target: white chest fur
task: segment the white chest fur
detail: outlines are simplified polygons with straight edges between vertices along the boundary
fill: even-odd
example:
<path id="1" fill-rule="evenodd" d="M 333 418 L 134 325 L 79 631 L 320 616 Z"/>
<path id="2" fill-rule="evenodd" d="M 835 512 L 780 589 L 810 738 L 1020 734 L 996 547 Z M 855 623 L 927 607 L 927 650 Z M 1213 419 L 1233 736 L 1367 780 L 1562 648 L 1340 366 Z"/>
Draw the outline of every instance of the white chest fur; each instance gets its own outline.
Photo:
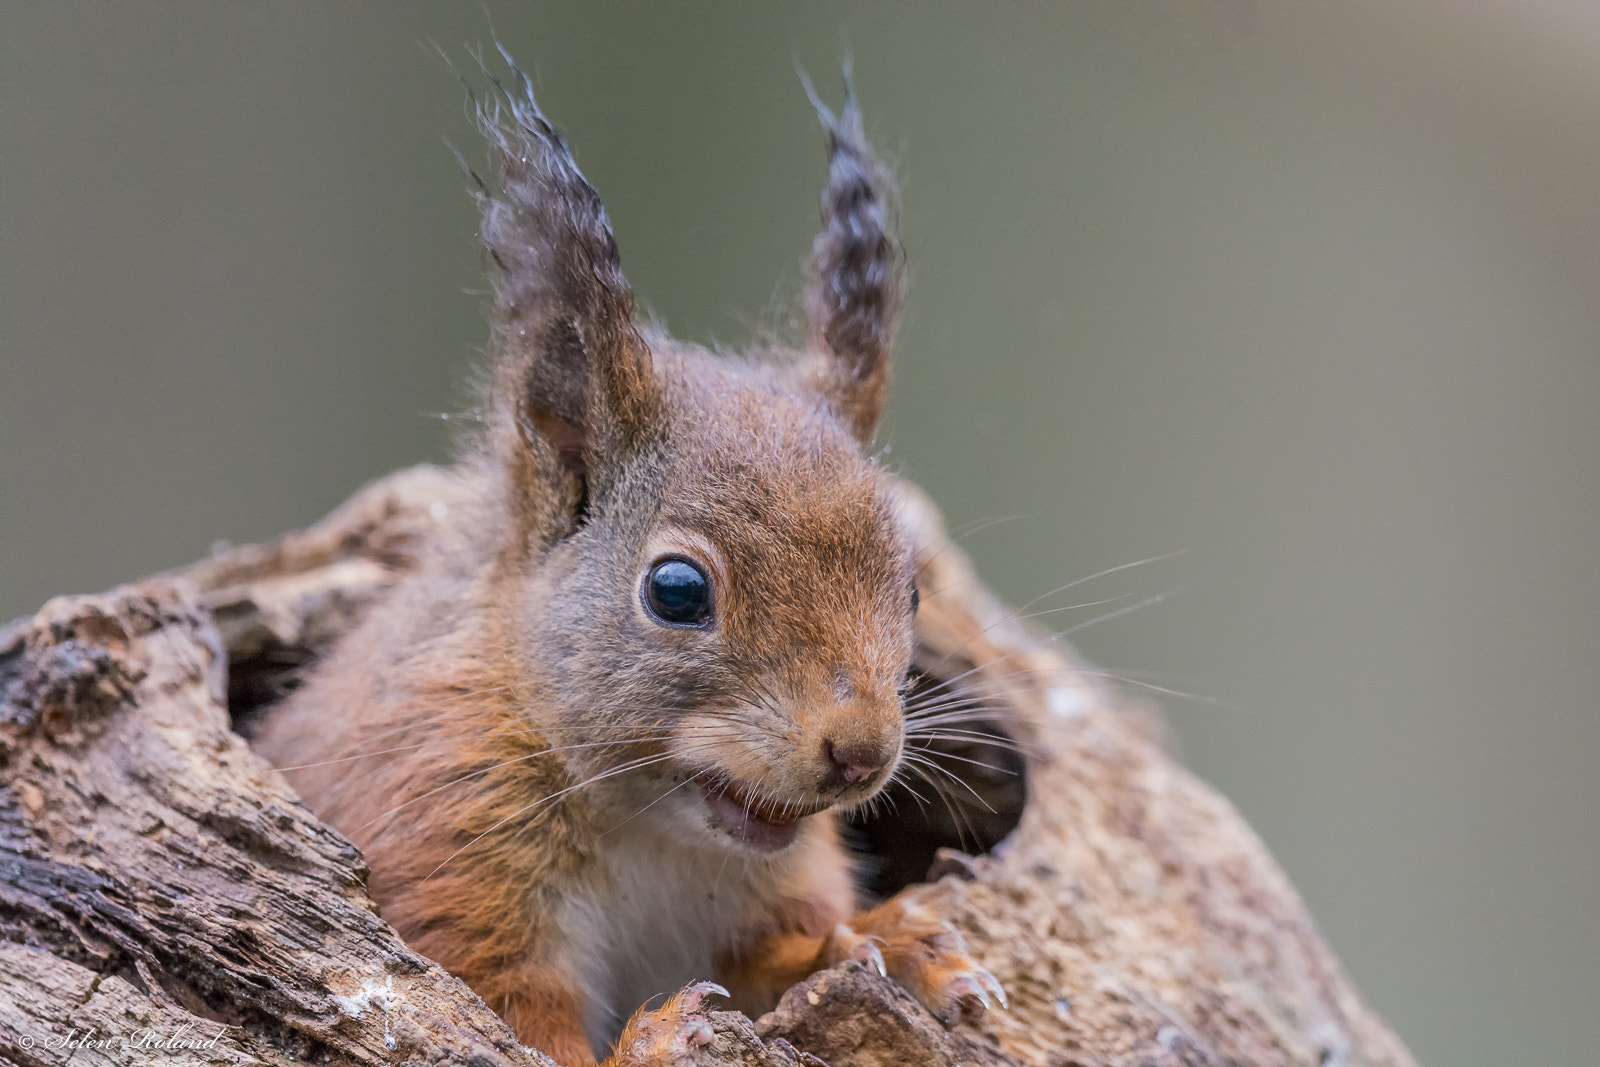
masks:
<path id="1" fill-rule="evenodd" d="M 771 883 L 773 860 L 728 849 L 694 849 L 640 820 L 609 835 L 602 841 L 603 891 L 591 897 L 569 901 L 564 911 L 564 936 L 586 1001 L 585 1030 L 597 1053 L 609 1047 L 635 1009 L 695 981 L 714 979 L 713 958 L 759 910 L 760 886 Z"/>

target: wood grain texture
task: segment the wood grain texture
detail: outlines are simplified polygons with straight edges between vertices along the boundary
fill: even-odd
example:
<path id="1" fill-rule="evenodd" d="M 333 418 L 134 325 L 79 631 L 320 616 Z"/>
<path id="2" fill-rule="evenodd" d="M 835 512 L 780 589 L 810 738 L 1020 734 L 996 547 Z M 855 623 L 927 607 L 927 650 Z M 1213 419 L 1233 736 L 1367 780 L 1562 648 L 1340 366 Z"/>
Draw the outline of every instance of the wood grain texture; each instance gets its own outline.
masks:
<path id="1" fill-rule="evenodd" d="M 0 1000 L 0 1049 L 19 1063 L 64 1063 L 73 1049 L 50 1050 L 46 1038 L 91 1027 L 114 1039 L 145 1029 L 224 1035 L 214 1050 L 196 1050 L 191 1061 L 464 1064 L 532 1066 L 543 1061 L 519 1047 L 506 1027 L 454 978 L 405 947 L 376 914 L 363 889 L 366 865 L 349 843 L 313 819 L 283 782 L 230 728 L 224 698 L 226 657 L 216 629 L 187 583 L 156 580 L 101 596 L 61 598 L 0 634 L 0 775 L 0 939 L 0 980 L 13 994 Z M 151 1052 L 111 1049 L 96 1052 L 108 1062 L 147 1062 Z"/>
<path id="2" fill-rule="evenodd" d="M 0 1062 L 42 1065 L 151 1063 L 148 1049 L 44 1047 L 44 1039 L 76 1031 L 120 1038 L 144 1030 L 219 1038 L 210 1048 L 160 1053 L 168 1063 L 543 1064 L 464 985 L 403 945 L 366 897 L 364 860 L 344 839 L 318 823 L 236 733 L 426 550 L 461 490 L 446 470 L 406 470 L 364 489 L 319 525 L 265 545 L 227 550 L 186 570 L 95 597 L 60 598 L 0 633 Z M 920 547 L 919 670 L 928 678 L 1002 707 L 999 722 L 1027 753 L 1018 827 L 987 856 L 941 855 L 939 879 L 904 891 L 960 928 L 973 955 L 1005 984 L 1011 1005 L 946 1028 L 894 985 L 852 963 L 811 978 L 754 1025 L 733 1013 L 714 1013 L 717 1037 L 696 1062 L 740 1065 L 1013 1063 L 1057 1067 L 1250 1064 L 1265 1067 L 1410 1067 L 1406 1049 L 1360 1001 L 1285 877 L 1234 809 L 1164 753 L 1142 709 L 1128 704 L 1059 645 L 1041 641 L 994 600 L 945 536 L 936 509 L 907 485 L 904 512 Z"/>

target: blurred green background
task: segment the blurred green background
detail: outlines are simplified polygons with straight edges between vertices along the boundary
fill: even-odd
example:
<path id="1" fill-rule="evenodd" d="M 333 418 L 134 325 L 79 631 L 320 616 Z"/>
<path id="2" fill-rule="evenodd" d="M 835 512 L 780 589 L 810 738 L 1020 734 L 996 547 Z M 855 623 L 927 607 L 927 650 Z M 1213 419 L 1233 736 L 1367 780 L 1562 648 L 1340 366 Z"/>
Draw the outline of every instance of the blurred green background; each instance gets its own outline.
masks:
<path id="1" fill-rule="evenodd" d="M 1600 1054 L 1600 6 L 1585 4 L 1262 4 L 1237 2 L 951 6 L 745 5 L 145 5 L 7 4 L 0 8 L 0 618 L 29 612 L 52 593 L 90 591 L 312 521 L 364 481 L 402 464 L 445 457 L 461 383 L 485 336 L 473 210 L 442 134 L 479 159 L 457 84 L 425 46 L 486 44 L 490 25 L 527 65 L 609 207 L 637 293 L 678 335 L 737 344 L 793 307 L 824 169 L 821 139 L 793 69 L 798 56 L 835 102 L 841 42 L 848 38 L 870 130 L 901 172 L 914 287 L 884 439 L 896 466 L 931 490 L 955 525 L 1015 515 L 966 541 L 987 578 L 1014 602 L 1098 569 L 1181 548 L 1187 555 L 1096 581 L 1093 596 L 1172 597 L 1074 636 L 1094 660 L 1131 678 L 1207 699 L 1162 698 L 1189 763 L 1236 801 L 1290 873 L 1363 992 L 1429 1065 L 1593 1064 Z"/>

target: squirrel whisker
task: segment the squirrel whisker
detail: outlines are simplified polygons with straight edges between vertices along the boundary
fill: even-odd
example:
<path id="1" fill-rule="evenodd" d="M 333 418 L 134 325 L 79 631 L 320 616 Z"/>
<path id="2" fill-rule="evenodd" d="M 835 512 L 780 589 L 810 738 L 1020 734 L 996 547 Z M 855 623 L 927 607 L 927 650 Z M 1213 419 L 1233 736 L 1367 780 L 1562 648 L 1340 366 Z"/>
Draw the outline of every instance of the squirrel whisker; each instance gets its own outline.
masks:
<path id="1" fill-rule="evenodd" d="M 961 845 L 966 848 L 969 837 L 974 841 L 981 839 L 962 809 L 964 803 L 957 803 L 958 797 L 954 797 L 943 783 L 934 778 L 922 767 L 908 761 L 902 765 L 908 770 L 930 786 L 941 801 L 956 828 Z"/>
<path id="2" fill-rule="evenodd" d="M 485 837 L 514 819 L 535 808 L 599 781 L 627 772 L 670 760 L 674 758 L 670 753 L 631 761 L 599 773 L 585 780 L 534 801 L 506 816 L 476 836 L 445 859 L 421 881 L 427 881 L 464 852 L 471 848 Z"/>
<path id="3" fill-rule="evenodd" d="M 972 786 L 959 776 L 929 757 L 907 749 L 904 755 L 905 759 L 925 767 L 931 768 L 940 772 L 967 790 L 990 812 L 995 811 Z M 948 756 L 948 753 L 940 753 L 940 755 Z M 977 762 L 969 760 L 964 762 Z"/>
<path id="4" fill-rule="evenodd" d="M 991 696 L 981 689 L 989 684 L 981 680 L 964 687 L 959 692 L 948 694 L 932 694 L 936 699 L 928 700 L 926 693 L 907 705 L 906 715 L 909 721 L 920 721 L 931 715 L 964 709 L 999 710 L 1001 706 L 986 703 Z"/>
<path id="5" fill-rule="evenodd" d="M 1009 709 L 992 705 L 978 705 L 951 709 L 940 710 L 937 714 L 925 713 L 907 720 L 908 732 L 921 732 L 934 729 L 942 729 L 969 724 L 975 733 L 988 736 L 996 736 L 1015 741 L 1009 735 L 995 725 L 997 720 L 1004 720 L 1013 716 L 1014 712 Z"/>
<path id="6" fill-rule="evenodd" d="M 942 749 L 935 749 L 925 745 L 921 746 L 909 746 L 919 752 L 928 753 L 943 759 L 949 759 L 1008 775 L 1015 776 L 1016 772 L 1006 768 L 999 767 L 989 763 L 967 757 L 963 757 Z M 942 768 L 953 777 L 959 777 L 946 768 Z"/>
<path id="7" fill-rule="evenodd" d="M 342 758 L 279 768 L 285 771 L 292 771 L 332 765 L 382 755 L 415 750 L 433 745 L 459 744 L 466 741 L 546 732 L 544 727 L 530 727 L 518 730 L 498 731 L 464 737 L 441 737 L 414 744 L 364 752 Z M 580 743 L 540 749 L 537 754 L 551 754 L 564 751 L 650 741 L 672 740 L 675 735 L 663 735 L 637 738 L 628 738 Z"/>
<path id="8" fill-rule="evenodd" d="M 1038 595 L 1014 609 L 1014 613 L 1024 612 L 1037 603 L 1075 587 L 1111 574 L 1179 557 L 1188 554 L 1189 549 L 1180 549 L 1138 560 L 1112 566 L 1085 576 L 1070 581 Z M 929 592 L 929 596 L 938 595 L 945 587 Z"/>
<path id="9" fill-rule="evenodd" d="M 1009 612 L 970 636 L 947 652 L 938 662 L 945 662 L 956 657 L 974 642 L 1000 626 L 1063 612 L 1104 605 L 1126 600 L 1134 594 L 1125 593 L 1114 597 L 1025 613 L 1021 610 Z"/>
<path id="10" fill-rule="evenodd" d="M 1033 754 L 1034 750 L 1002 735 L 966 730 L 951 730 L 923 731 L 922 730 L 907 733 L 907 740 L 947 740 L 960 742 L 964 741 L 976 744 L 999 748 L 1027 755 Z"/>
<path id="11" fill-rule="evenodd" d="M 447 789 L 496 770 L 519 763 L 549 755 L 554 749 L 540 749 L 492 765 L 474 770 L 411 798 L 375 817 L 362 826 L 363 830 L 372 824 L 386 818 L 411 805 Z M 597 742 L 573 747 L 594 747 L 620 742 Z M 660 758 L 672 758 L 668 755 Z M 645 740 L 659 740 L 653 738 Z M 652 757 L 640 757 L 646 759 Z"/>
<path id="12" fill-rule="evenodd" d="M 601 838 L 630 823 L 669 795 L 696 780 L 695 776 L 690 776 L 670 787 L 654 799 L 617 824 L 600 833 Z"/>
<path id="13" fill-rule="evenodd" d="M 1166 695 L 1192 700 L 1201 703 L 1221 706 L 1224 702 L 1217 698 L 1162 686 L 1130 677 L 1124 674 L 1100 669 L 1083 669 L 1079 673 L 1099 676 Z"/>

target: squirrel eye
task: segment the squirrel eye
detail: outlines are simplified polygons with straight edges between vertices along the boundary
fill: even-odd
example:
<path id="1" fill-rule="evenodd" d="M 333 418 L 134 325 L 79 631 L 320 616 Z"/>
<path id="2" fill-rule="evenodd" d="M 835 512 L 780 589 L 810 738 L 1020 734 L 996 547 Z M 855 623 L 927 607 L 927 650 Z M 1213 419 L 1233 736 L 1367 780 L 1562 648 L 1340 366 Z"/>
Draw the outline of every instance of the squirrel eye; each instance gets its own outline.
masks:
<path id="1" fill-rule="evenodd" d="M 653 566 L 646 577 L 644 592 L 645 606 L 658 621 L 675 626 L 701 626 L 711 617 L 711 587 L 709 578 L 700 567 L 684 559 L 673 558 L 660 561 Z"/>
<path id="2" fill-rule="evenodd" d="M 912 584 L 910 603 L 911 609 L 911 613 L 914 617 L 918 611 L 920 600 L 919 591 L 915 583 Z"/>

